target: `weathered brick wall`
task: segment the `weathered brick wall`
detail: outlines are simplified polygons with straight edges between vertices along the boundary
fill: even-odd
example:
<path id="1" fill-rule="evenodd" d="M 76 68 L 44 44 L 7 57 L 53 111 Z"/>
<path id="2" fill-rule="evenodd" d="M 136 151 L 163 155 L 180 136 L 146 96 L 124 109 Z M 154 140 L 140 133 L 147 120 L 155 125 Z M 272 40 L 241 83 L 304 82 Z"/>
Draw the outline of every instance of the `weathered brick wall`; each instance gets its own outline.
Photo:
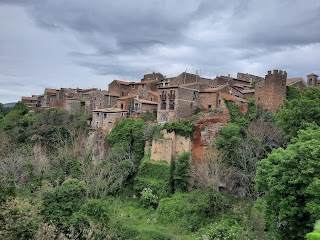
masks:
<path id="1" fill-rule="evenodd" d="M 201 93 L 200 91 L 199 96 L 199 101 L 198 106 L 201 110 L 216 109 L 218 104 L 218 93 L 214 92 L 205 92 Z M 212 107 L 210 108 L 209 109 L 209 104 Z"/>
<path id="2" fill-rule="evenodd" d="M 129 92 L 129 86 L 121 84 L 117 81 L 116 80 L 112 82 L 108 85 L 108 90 L 111 94 L 112 93 L 116 95 L 119 95 L 120 97 L 123 96 L 127 96 Z"/>
<path id="3" fill-rule="evenodd" d="M 279 109 L 283 104 L 283 102 L 286 97 L 286 87 L 287 73 L 282 71 L 274 70 L 272 74 L 270 70 L 268 73 L 265 77 L 266 78 L 256 83 L 255 88 L 255 95 L 256 101 L 258 106 L 270 111 L 275 111 Z"/>
<path id="4" fill-rule="evenodd" d="M 184 88 L 180 87 L 176 92 L 175 106 L 177 114 L 177 118 L 184 118 L 193 115 L 198 105 L 198 96 L 199 90 L 198 92 L 196 88 L 200 86 L 193 86 L 191 87 L 195 89 L 188 88 Z"/>
<path id="5" fill-rule="evenodd" d="M 81 105 L 80 100 L 74 99 L 66 99 L 64 102 L 64 109 L 71 113 L 79 112 L 81 109 Z"/>

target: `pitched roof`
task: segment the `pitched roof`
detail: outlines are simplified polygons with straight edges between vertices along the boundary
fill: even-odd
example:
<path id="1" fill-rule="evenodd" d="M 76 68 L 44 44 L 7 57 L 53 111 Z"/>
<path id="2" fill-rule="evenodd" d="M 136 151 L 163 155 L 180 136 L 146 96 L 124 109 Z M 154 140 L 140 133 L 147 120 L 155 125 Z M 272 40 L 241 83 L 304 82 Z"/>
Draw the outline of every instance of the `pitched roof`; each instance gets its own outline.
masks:
<path id="1" fill-rule="evenodd" d="M 22 96 L 21 99 L 24 100 L 37 100 L 38 98 L 36 96 L 34 97 Z"/>
<path id="2" fill-rule="evenodd" d="M 123 112 L 127 112 L 127 110 L 125 110 L 118 108 L 103 108 L 105 109 L 100 109 L 92 110 L 92 112 L 97 112 L 112 113 Z"/>
<path id="3" fill-rule="evenodd" d="M 208 88 L 200 91 L 200 93 L 214 93 L 218 92 L 222 89 L 226 87 L 228 85 L 221 85 L 221 86 L 214 88 Z"/>
<path id="4" fill-rule="evenodd" d="M 46 88 L 45 87 L 45 92 L 53 94 L 56 94 L 57 92 L 57 90 L 56 89 Z"/>
<path id="5" fill-rule="evenodd" d="M 124 85 L 129 85 L 130 82 L 128 82 L 121 80 L 113 80 L 116 81 L 116 82 L 121 84 Z"/>
<path id="6" fill-rule="evenodd" d="M 134 96 L 128 95 L 126 96 L 124 96 L 117 99 L 118 100 L 123 100 L 127 99 L 134 98 Z"/>
<path id="7" fill-rule="evenodd" d="M 156 102 L 143 99 L 141 99 L 135 98 L 134 100 L 139 102 L 142 103 L 147 104 L 158 105 L 158 103 Z"/>
<path id="8" fill-rule="evenodd" d="M 224 93 L 219 93 L 219 94 L 221 97 L 227 99 L 225 100 L 235 101 L 247 103 L 248 101 L 244 99 L 228 94 Z"/>
<path id="9" fill-rule="evenodd" d="M 299 77 L 301 78 L 288 78 L 286 82 L 286 85 L 289 86 L 301 81 L 302 82 L 306 85 L 306 84 L 303 79 L 304 78 Z"/>
<path id="10" fill-rule="evenodd" d="M 244 90 L 239 91 L 243 94 L 255 93 L 255 89 L 246 89 Z"/>

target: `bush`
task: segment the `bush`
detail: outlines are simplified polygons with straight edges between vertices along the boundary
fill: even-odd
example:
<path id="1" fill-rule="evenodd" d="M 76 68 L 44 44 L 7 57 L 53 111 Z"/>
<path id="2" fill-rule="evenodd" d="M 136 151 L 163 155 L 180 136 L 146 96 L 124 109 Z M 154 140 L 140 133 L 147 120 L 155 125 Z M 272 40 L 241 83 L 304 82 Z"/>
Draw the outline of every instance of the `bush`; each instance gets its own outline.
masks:
<path id="1" fill-rule="evenodd" d="M 181 122 L 175 121 L 170 123 L 166 123 L 163 127 L 165 129 L 169 132 L 173 132 L 173 131 L 177 134 L 182 135 L 180 136 L 190 137 L 192 136 L 195 128 L 194 124 L 190 121 L 184 120 L 179 121 Z"/>
<path id="2" fill-rule="evenodd" d="M 244 228 L 240 226 L 238 222 L 233 220 L 228 219 L 224 219 L 217 222 L 215 222 L 206 227 L 199 230 L 199 235 L 201 235 L 197 238 L 200 240 L 221 240 L 219 239 L 227 240 L 244 239 L 242 240 L 255 239 L 247 232 L 246 232 Z"/>
<path id="3" fill-rule="evenodd" d="M 150 156 L 146 155 L 142 161 L 137 174 L 134 180 L 134 188 L 136 193 L 141 193 L 145 189 L 151 189 L 154 195 L 160 198 L 169 197 L 171 193 L 170 184 L 170 167 L 168 163 L 164 162 L 156 162 L 152 163 L 148 160 Z"/>
<path id="4" fill-rule="evenodd" d="M 44 218 L 47 222 L 53 222 L 58 227 L 64 230 L 68 229 L 70 225 L 70 220 L 73 213 L 79 211 L 84 201 L 85 194 L 86 190 L 84 184 L 78 180 L 70 178 L 63 182 L 62 185 L 48 191 L 44 193 L 43 200 L 43 209 L 42 214 Z"/>
<path id="5" fill-rule="evenodd" d="M 211 218 L 216 216 L 224 211 L 227 205 L 227 199 L 218 192 L 212 190 L 206 189 L 198 189 L 192 191 L 188 193 L 178 193 L 174 194 L 171 198 L 165 198 L 160 200 L 157 210 L 157 217 L 160 222 L 167 223 L 176 223 L 180 226 L 188 229 L 193 231 L 196 230 L 203 225 L 209 222 Z"/>
<path id="6" fill-rule="evenodd" d="M 174 177 L 173 175 L 174 183 L 174 189 L 177 191 L 184 192 L 188 190 L 189 181 L 190 177 L 190 159 L 191 153 L 189 152 L 183 152 L 182 154 L 178 156 L 178 157 L 174 162 L 175 165 L 174 170 Z"/>

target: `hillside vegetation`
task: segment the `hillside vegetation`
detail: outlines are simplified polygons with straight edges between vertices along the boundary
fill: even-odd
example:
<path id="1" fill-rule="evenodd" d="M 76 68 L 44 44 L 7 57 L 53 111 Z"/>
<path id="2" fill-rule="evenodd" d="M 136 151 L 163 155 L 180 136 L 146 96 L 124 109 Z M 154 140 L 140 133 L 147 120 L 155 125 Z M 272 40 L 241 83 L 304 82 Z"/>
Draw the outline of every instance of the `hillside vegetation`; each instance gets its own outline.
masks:
<path id="1" fill-rule="evenodd" d="M 89 141 L 92 134 L 88 129 L 86 116 L 79 114 L 71 114 L 63 110 L 53 109 L 33 112 L 24 104 L 19 102 L 10 110 L 0 104 L 0 239 L 184 239 L 305 239 L 319 239 L 319 222 L 315 225 L 320 218 L 320 88 L 306 89 L 302 93 L 289 86 L 287 90 L 287 99 L 282 109 L 273 114 L 257 109 L 251 100 L 248 114 L 241 114 L 238 108 L 230 102 L 226 103 L 231 115 L 231 122 L 222 129 L 220 135 L 211 145 L 220 151 L 209 156 L 201 162 L 193 162 L 189 151 L 172 158 L 171 163 L 150 161 L 150 151 L 145 151 L 146 142 L 161 138 L 160 130 L 164 128 L 184 136 L 193 136 L 194 126 L 191 120 L 169 123 L 162 126 L 148 123 L 149 118 L 137 119 L 126 119 L 118 123 L 111 133 L 105 136 L 107 154 L 97 160 L 97 147 Z M 226 190 L 225 183 L 232 183 L 232 188 Z"/>

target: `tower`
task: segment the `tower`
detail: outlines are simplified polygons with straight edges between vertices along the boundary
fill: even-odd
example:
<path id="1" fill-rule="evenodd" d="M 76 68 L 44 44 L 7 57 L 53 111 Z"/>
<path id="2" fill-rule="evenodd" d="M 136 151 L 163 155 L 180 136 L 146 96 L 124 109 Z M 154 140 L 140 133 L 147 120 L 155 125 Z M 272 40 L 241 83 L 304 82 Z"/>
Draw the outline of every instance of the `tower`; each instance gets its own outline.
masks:
<path id="1" fill-rule="evenodd" d="M 255 96 L 257 105 L 265 110 L 274 111 L 278 110 L 283 104 L 283 102 L 286 97 L 286 87 L 287 75 L 286 71 L 282 71 L 274 70 L 273 72 L 269 71 L 265 78 L 257 82 L 255 86 Z"/>
<path id="2" fill-rule="evenodd" d="M 317 81 L 318 75 L 317 75 L 313 73 L 312 73 L 308 75 L 307 76 L 307 85 L 310 87 L 316 87 L 317 85 Z"/>

